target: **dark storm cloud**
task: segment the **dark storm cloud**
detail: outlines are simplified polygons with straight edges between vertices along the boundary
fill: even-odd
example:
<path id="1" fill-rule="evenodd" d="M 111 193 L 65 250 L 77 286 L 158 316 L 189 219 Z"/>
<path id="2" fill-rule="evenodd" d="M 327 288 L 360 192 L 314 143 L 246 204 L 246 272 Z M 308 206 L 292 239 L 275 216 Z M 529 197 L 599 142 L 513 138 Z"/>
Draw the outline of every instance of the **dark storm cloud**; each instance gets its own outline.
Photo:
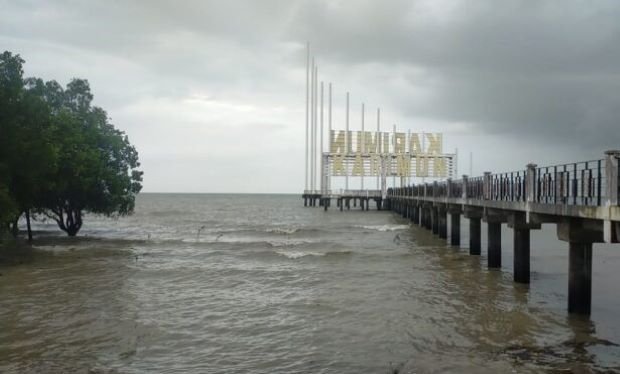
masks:
<path id="1" fill-rule="evenodd" d="M 310 41 L 320 64 L 321 78 L 335 82 L 335 120 L 342 121 L 342 91 L 351 89 L 354 108 L 363 100 L 370 106 L 381 106 L 386 119 L 402 128 L 445 132 L 446 138 L 465 152 L 476 150 L 488 169 L 522 167 L 529 157 L 557 156 L 560 162 L 600 155 L 604 149 L 620 147 L 620 1 L 403 1 L 346 0 L 128 1 L 0 1 L 0 49 L 10 49 L 26 58 L 26 74 L 66 81 L 75 75 L 89 78 L 98 104 L 107 109 L 117 125 L 126 130 L 141 152 L 146 173 L 146 190 L 224 191 L 241 175 L 253 177 L 252 191 L 297 191 L 302 180 L 305 64 L 305 41 Z M 502 144 L 503 158 L 495 157 L 497 146 Z M 552 149 L 548 152 L 539 151 L 541 142 Z M 251 187 L 239 183 L 238 191 Z M 289 176 L 279 180 L 273 174 Z"/>
<path id="2" fill-rule="evenodd" d="M 363 2 L 344 7 L 344 3 L 333 7 L 323 3 L 308 4 L 300 16 L 309 20 L 297 35 L 317 40 L 322 52 L 330 58 L 343 64 L 363 64 L 369 61 L 382 64 L 414 66 L 424 72 L 426 79 L 419 81 L 419 74 L 409 80 L 410 85 L 422 87 L 429 94 L 425 100 L 412 101 L 394 91 L 392 98 L 407 115 L 470 123 L 477 130 L 497 134 L 509 134 L 516 137 L 601 147 L 620 144 L 620 97 L 617 93 L 620 83 L 620 3 L 612 1 L 518 1 L 438 2 L 432 3 L 396 1 L 387 6 L 385 2 Z"/>

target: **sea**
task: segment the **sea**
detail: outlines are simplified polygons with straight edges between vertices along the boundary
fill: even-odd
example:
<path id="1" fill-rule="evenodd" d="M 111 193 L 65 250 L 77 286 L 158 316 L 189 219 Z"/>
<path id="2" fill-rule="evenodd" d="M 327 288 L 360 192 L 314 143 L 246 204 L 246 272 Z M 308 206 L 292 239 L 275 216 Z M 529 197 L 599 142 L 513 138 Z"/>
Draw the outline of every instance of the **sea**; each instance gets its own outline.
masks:
<path id="1" fill-rule="evenodd" d="M 389 211 L 351 207 L 351 211 L 304 207 L 300 195 L 149 194 L 137 197 L 135 214 L 117 219 L 87 215 L 79 237 L 68 238 L 50 221 L 35 221 L 35 242 L 17 262 L 0 264 L 0 373 L 490 373 L 604 373 L 620 371 L 620 245 L 595 245 L 593 253 L 593 296 L 591 317 L 578 317 L 567 314 L 568 244 L 558 240 L 553 224 L 531 233 L 531 285 L 514 284 L 512 270 L 512 231 L 503 226 L 502 269 L 488 270 L 484 227 L 482 256 L 468 255 L 467 219 L 461 219 L 462 247 L 456 247 Z"/>

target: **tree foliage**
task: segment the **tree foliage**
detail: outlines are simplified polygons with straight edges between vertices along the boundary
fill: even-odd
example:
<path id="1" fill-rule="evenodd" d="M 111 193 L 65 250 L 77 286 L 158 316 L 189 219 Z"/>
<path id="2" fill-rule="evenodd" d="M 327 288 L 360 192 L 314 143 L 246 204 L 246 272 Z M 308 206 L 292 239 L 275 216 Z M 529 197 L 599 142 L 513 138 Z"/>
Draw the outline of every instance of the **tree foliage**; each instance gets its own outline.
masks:
<path id="1" fill-rule="evenodd" d="M 71 236 L 76 235 L 83 223 L 83 212 L 90 212 L 108 216 L 129 214 L 134 210 L 135 196 L 141 190 L 142 172 L 138 170 L 139 164 L 137 152 L 124 133 L 113 126 L 104 110 L 92 105 L 93 98 L 88 81 L 83 79 L 74 79 L 64 88 L 54 80 L 46 82 L 38 78 L 23 79 L 23 60 L 18 56 L 5 51 L 0 57 L 0 222 L 15 234 L 19 217 L 23 214 L 27 216 L 28 228 L 31 214 L 43 214 L 54 219 L 60 228 Z"/>

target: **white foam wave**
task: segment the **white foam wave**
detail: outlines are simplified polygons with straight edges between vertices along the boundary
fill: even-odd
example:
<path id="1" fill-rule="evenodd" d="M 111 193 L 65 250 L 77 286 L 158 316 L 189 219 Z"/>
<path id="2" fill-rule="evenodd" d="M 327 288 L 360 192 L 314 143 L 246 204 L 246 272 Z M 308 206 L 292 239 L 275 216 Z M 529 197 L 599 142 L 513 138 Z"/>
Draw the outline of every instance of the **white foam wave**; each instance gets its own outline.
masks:
<path id="1" fill-rule="evenodd" d="M 281 234 L 290 235 L 300 230 L 297 228 L 281 228 L 277 227 L 275 228 L 269 228 L 265 230 L 265 231 L 269 233 Z"/>
<path id="2" fill-rule="evenodd" d="M 295 259 L 304 257 L 309 256 L 325 256 L 326 254 L 327 253 L 313 252 L 312 252 L 290 251 L 276 251 L 275 253 L 279 255 L 281 255 L 291 259 Z"/>
<path id="3" fill-rule="evenodd" d="M 405 230 L 409 228 L 411 226 L 407 225 L 364 225 L 360 226 L 356 226 L 356 227 L 365 229 L 370 230 L 374 230 L 383 232 L 401 230 Z"/>
<path id="4" fill-rule="evenodd" d="M 187 243 L 193 243 L 212 244 L 216 243 L 237 244 L 249 244 L 264 243 L 274 247 L 280 247 L 295 246 L 307 244 L 316 243 L 316 240 L 308 239 L 297 239 L 291 238 L 273 239 L 265 240 L 264 238 L 256 237 L 236 237 L 219 235 L 217 236 L 208 236 L 197 238 L 185 238 L 180 241 Z"/>
<path id="5" fill-rule="evenodd" d="M 271 246 L 276 247 L 296 246 L 300 245 L 316 243 L 316 241 L 315 240 L 305 239 L 286 239 L 284 240 L 271 240 L 267 241 Z"/>

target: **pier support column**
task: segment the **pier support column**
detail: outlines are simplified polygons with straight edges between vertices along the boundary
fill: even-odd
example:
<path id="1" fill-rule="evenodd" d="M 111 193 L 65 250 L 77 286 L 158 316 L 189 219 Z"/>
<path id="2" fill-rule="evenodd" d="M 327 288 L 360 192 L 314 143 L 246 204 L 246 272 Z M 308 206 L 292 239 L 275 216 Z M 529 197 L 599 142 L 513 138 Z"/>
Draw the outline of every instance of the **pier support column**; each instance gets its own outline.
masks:
<path id="1" fill-rule="evenodd" d="M 418 205 L 414 204 L 413 219 L 413 223 L 417 225 L 421 224 L 420 223 L 420 209 Z"/>
<path id="2" fill-rule="evenodd" d="M 460 246 L 460 212 L 451 212 L 451 234 L 450 239 L 451 245 L 456 246 Z"/>
<path id="3" fill-rule="evenodd" d="M 481 217 L 469 217 L 469 245 L 470 255 L 481 255 Z"/>
<path id="4" fill-rule="evenodd" d="M 569 242 L 569 280 L 568 309 L 569 313 L 573 313 L 585 315 L 590 315 L 591 311 L 592 277 L 592 243 L 585 243 Z"/>
<path id="5" fill-rule="evenodd" d="M 441 207 L 443 208 L 438 208 L 438 212 L 439 220 L 438 218 L 439 227 L 439 231 L 438 233 L 440 238 L 446 239 L 447 237 L 447 211 L 445 207 Z"/>
<path id="6" fill-rule="evenodd" d="M 520 228 L 514 227 L 514 282 L 528 284 L 530 281 L 530 230 L 526 228 Z"/>
<path id="7" fill-rule="evenodd" d="M 432 206 L 431 209 L 431 225 L 433 234 L 438 234 L 439 232 L 439 214 L 438 209 L 436 206 Z"/>
<path id="8" fill-rule="evenodd" d="M 426 214 L 426 223 L 425 227 L 430 231 L 432 232 L 432 226 L 433 228 L 432 221 L 432 208 L 433 207 L 429 206 L 425 208 Z"/>
<path id="9" fill-rule="evenodd" d="M 515 212 L 509 220 L 508 222 L 508 226 L 513 228 L 514 236 L 514 262 L 513 266 L 514 270 L 514 281 L 520 283 L 528 284 L 530 281 L 530 230 L 535 229 L 540 229 L 542 224 L 538 221 L 526 222 L 526 214 L 523 212 Z"/>
<path id="10" fill-rule="evenodd" d="M 488 230 L 488 268 L 501 268 L 501 222 L 487 222 Z"/>

